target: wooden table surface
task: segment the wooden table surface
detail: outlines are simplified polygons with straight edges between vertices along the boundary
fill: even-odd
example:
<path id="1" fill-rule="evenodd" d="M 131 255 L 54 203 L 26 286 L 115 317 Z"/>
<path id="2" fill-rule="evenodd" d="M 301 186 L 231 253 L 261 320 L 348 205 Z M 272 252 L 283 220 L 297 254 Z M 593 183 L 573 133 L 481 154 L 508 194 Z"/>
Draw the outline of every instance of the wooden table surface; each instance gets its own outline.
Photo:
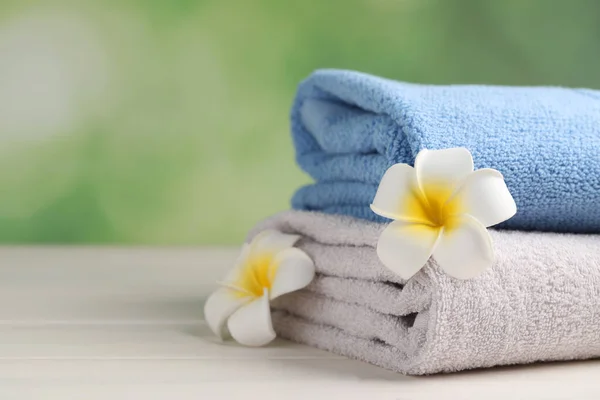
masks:
<path id="1" fill-rule="evenodd" d="M 304 346 L 280 340 L 265 348 L 249 349 L 230 343 L 223 345 L 214 339 L 202 318 L 203 301 L 214 287 L 214 283 L 230 267 L 237 253 L 235 249 L 36 247 L 0 248 L 0 400 L 21 399 L 198 399 L 355 399 L 600 399 L 600 361 L 543 364 L 523 367 L 501 368 L 427 377 L 406 377 L 370 365 Z"/>

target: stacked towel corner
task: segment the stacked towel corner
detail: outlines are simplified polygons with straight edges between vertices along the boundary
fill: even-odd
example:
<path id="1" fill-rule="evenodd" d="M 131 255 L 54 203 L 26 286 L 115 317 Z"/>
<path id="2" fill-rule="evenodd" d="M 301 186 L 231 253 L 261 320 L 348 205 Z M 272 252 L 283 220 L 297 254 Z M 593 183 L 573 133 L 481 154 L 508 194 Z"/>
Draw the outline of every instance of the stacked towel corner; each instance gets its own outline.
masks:
<path id="1" fill-rule="evenodd" d="M 496 249 L 497 260 L 494 267 L 475 279 L 465 281 L 452 278 L 442 272 L 433 261 L 408 281 L 403 281 L 379 262 L 375 248 L 380 233 L 386 225 L 349 217 L 310 212 L 288 211 L 265 220 L 250 233 L 249 239 L 262 230 L 272 228 L 302 236 L 297 246 L 313 258 L 318 276 L 306 289 L 283 296 L 273 303 L 273 320 L 276 331 L 280 336 L 406 374 L 425 374 L 540 361 L 584 359 L 600 356 L 600 236 L 491 230 Z"/>

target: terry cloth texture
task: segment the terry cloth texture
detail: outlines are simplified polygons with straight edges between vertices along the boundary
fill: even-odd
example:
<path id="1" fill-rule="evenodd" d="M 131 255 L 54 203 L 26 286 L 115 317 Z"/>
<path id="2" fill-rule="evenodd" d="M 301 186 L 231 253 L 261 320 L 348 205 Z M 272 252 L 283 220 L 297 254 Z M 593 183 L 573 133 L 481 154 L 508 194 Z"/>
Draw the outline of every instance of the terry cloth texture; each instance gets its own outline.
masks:
<path id="1" fill-rule="evenodd" d="M 303 236 L 297 245 L 314 260 L 317 271 L 316 279 L 305 289 L 283 296 L 273 302 L 273 323 L 279 336 L 407 374 L 425 374 L 539 361 L 585 359 L 600 356 L 600 235 L 582 235 L 498 230 L 491 233 L 497 255 L 494 267 L 473 280 L 457 280 L 447 275 L 431 261 L 410 280 L 404 281 L 380 264 L 375 248 L 380 233 L 386 225 L 348 217 L 297 211 L 288 211 L 265 220 L 250 233 L 249 239 L 264 229 L 271 228 Z"/>
<path id="2" fill-rule="evenodd" d="M 300 84 L 291 115 L 291 126 L 298 164 L 317 181 L 299 190 L 292 200 L 292 208 L 348 215 L 376 221 L 384 221 L 368 209 L 385 169 L 396 163 L 413 164 L 419 150 L 465 147 L 472 152 L 476 168 L 492 167 L 502 173 L 519 209 L 516 216 L 499 226 L 500 228 L 565 232 L 600 233 L 600 91 L 549 87 L 503 87 L 466 85 L 442 86 L 411 84 L 384 79 L 357 72 L 337 70 L 318 70 Z"/>

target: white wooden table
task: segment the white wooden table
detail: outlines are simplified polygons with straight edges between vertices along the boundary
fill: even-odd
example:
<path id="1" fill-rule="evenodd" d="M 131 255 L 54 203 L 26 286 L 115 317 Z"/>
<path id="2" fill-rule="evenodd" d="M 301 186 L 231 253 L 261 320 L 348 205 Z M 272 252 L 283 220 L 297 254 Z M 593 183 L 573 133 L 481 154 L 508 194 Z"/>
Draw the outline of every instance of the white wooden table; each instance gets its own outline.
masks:
<path id="1" fill-rule="evenodd" d="M 427 377 L 407 377 L 318 350 L 280 340 L 265 348 L 250 349 L 231 344 L 224 345 L 216 343 L 202 318 L 202 305 L 213 284 L 230 267 L 237 250 L 221 249 L 197 249 L 12 247 L 0 249 L 0 400 L 21 399 L 197 399 L 238 398 L 246 400 L 259 399 L 378 399 L 600 399 L 600 361 L 592 361 L 505 368 Z"/>

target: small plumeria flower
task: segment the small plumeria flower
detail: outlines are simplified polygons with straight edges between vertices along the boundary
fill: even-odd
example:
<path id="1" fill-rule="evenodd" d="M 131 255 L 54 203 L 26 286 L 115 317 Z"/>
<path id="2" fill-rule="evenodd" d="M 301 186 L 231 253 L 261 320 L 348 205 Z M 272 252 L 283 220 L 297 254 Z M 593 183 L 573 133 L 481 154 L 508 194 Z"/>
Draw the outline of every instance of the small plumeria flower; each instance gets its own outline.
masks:
<path id="1" fill-rule="evenodd" d="M 406 164 L 395 164 L 386 171 L 381 181 L 371 207 L 376 214 L 394 220 L 382 233 L 377 244 L 377 253 L 382 263 L 403 278 L 408 279 L 421 269 L 432 255 L 438 264 L 447 274 L 460 279 L 468 279 L 476 276 L 492 265 L 494 258 L 492 243 L 486 228 L 511 218 L 516 212 L 516 205 L 505 183 L 501 173 L 493 169 L 482 169 L 475 171 L 471 154 L 466 148 L 453 148 L 441 150 L 423 150 L 417 155 L 414 168 Z"/>
<path id="2" fill-rule="evenodd" d="M 293 247 L 301 236 L 285 234 L 275 230 L 267 230 L 258 234 L 251 243 L 244 245 L 234 268 L 221 283 L 221 287 L 208 298 L 204 308 L 205 319 L 212 331 L 222 339 L 229 333 L 234 340 L 246 346 L 262 346 L 272 341 L 276 336 L 272 325 L 269 302 L 279 296 L 305 287 L 313 280 L 315 273 L 314 263 L 308 255 L 301 250 Z"/>

